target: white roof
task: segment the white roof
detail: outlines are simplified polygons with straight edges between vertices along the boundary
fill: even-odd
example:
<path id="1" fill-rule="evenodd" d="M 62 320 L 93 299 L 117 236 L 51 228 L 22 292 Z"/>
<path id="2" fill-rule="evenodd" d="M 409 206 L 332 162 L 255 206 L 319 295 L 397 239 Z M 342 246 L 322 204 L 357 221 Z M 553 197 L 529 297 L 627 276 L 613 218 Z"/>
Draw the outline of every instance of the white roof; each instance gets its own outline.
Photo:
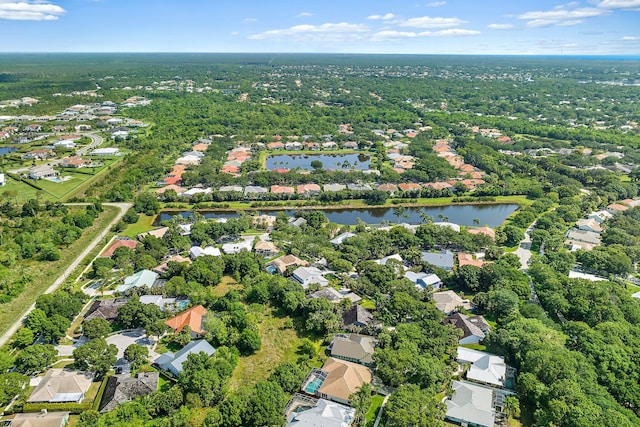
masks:
<path id="1" fill-rule="evenodd" d="M 478 425 L 492 427 L 494 426 L 495 412 L 493 405 L 493 392 L 491 389 L 475 385 L 467 382 L 453 381 L 452 386 L 454 393 L 452 397 L 446 400 L 447 411 L 446 417 L 464 421 Z"/>
<path id="2" fill-rule="evenodd" d="M 163 369 L 168 370 L 177 375 L 182 371 L 182 364 L 186 361 L 189 354 L 195 354 L 203 352 L 210 356 L 215 353 L 215 349 L 205 340 L 198 340 L 196 341 L 192 341 L 177 353 L 168 352 L 163 354 L 155 360 L 155 363 L 159 365 Z"/>
<path id="3" fill-rule="evenodd" d="M 355 409 L 326 400 L 320 398 L 314 408 L 294 414 L 287 424 L 287 427 L 349 427 L 355 417 Z"/>
<path id="4" fill-rule="evenodd" d="M 239 252 L 243 250 L 251 251 L 253 245 L 251 240 L 243 240 L 238 242 L 223 244 L 222 247 L 222 251 L 226 254 L 234 254 Z"/>
<path id="5" fill-rule="evenodd" d="M 458 354 L 457 359 L 459 363 L 472 363 L 467 373 L 467 379 L 489 384 L 500 386 L 504 386 L 506 374 L 506 365 L 503 357 L 463 347 L 458 347 Z"/>
<path id="6" fill-rule="evenodd" d="M 388 256 L 376 261 L 375 262 L 380 265 L 386 265 L 389 260 L 395 260 L 401 263 L 403 262 L 403 258 L 398 254 L 395 254 Z"/>
<path id="7" fill-rule="evenodd" d="M 352 237 L 353 237 L 357 234 L 350 232 L 345 232 L 335 237 L 334 239 L 330 240 L 330 244 L 331 243 L 335 245 L 338 245 L 343 243 L 345 239 Z"/>
<path id="8" fill-rule="evenodd" d="M 214 247 L 210 246 L 203 248 L 199 246 L 193 246 L 190 250 L 190 257 L 194 259 L 201 256 L 207 256 L 205 255 L 220 257 L 221 253 L 219 249 Z"/>
<path id="9" fill-rule="evenodd" d="M 457 232 L 460 232 L 460 226 L 457 224 L 449 222 L 433 222 L 433 225 L 443 227 L 447 227 Z"/>
<path id="10" fill-rule="evenodd" d="M 568 276 L 569 278 L 582 279 L 588 280 L 593 282 L 598 281 L 605 281 L 608 279 L 601 277 L 597 276 L 593 274 L 585 273 L 577 271 L 571 270 Z"/>

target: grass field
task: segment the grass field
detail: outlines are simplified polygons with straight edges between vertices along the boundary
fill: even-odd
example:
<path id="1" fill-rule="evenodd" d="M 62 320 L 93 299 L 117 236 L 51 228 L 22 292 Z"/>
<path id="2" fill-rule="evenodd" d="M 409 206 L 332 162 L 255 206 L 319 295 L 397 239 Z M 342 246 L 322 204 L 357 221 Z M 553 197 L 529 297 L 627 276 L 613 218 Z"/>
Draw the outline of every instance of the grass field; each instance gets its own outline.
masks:
<path id="1" fill-rule="evenodd" d="M 42 190 L 35 188 L 26 183 L 7 176 L 6 184 L 0 191 L 0 193 L 16 191 L 18 202 L 22 203 L 30 199 L 41 197 L 46 200 L 57 201 L 65 201 L 90 185 L 95 180 L 107 173 L 110 167 L 121 159 L 115 160 L 106 160 L 105 165 L 94 170 L 88 169 L 82 169 L 82 173 L 75 169 L 61 169 L 61 177 L 69 176 L 72 178 L 66 181 L 57 183 L 43 179 L 32 182 Z"/>
<path id="2" fill-rule="evenodd" d="M 278 313 L 271 307 L 266 307 L 260 316 L 259 331 L 262 342 L 261 349 L 256 353 L 247 357 L 241 357 L 238 364 L 233 373 L 230 384 L 230 390 L 237 390 L 240 385 L 250 386 L 259 381 L 266 380 L 274 369 L 281 363 L 287 361 L 295 361 L 298 357 L 297 352 L 302 343 L 303 336 L 294 329 L 285 327 L 286 322 L 289 317 Z"/>
<path id="3" fill-rule="evenodd" d="M 15 274 L 24 274 L 30 278 L 28 287 L 17 297 L 8 303 L 0 305 L 0 334 L 4 333 L 35 301 L 37 297 L 45 291 L 65 270 L 68 266 L 111 221 L 117 216 L 119 208 L 110 206 L 104 206 L 104 211 L 94 222 L 93 226 L 85 230 L 79 239 L 67 247 L 62 249 L 60 260 L 53 262 L 45 262 L 31 261 L 25 264 L 24 269 Z"/>
<path id="4" fill-rule="evenodd" d="M 150 216 L 143 214 L 139 214 L 139 218 L 137 222 L 133 224 L 129 224 L 125 230 L 119 234 L 130 237 L 135 239 L 138 234 L 152 230 L 154 228 L 153 223 L 155 220 L 156 216 Z"/>

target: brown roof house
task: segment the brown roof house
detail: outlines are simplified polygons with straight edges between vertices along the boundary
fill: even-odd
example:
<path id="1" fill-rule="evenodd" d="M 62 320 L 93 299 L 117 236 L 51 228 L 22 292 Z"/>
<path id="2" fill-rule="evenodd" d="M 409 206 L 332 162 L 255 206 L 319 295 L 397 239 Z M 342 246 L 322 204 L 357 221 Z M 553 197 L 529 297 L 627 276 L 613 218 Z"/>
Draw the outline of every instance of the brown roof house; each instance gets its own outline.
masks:
<path id="1" fill-rule="evenodd" d="M 347 335 L 341 334 L 334 337 L 330 347 L 332 357 L 368 366 L 373 366 L 373 354 L 375 349 L 376 341 L 374 337 L 366 335 L 352 333 Z"/>
<path id="2" fill-rule="evenodd" d="M 259 241 L 255 244 L 254 249 L 255 253 L 260 255 L 265 258 L 269 258 L 273 257 L 278 254 L 279 250 L 272 242 Z"/>
<path id="3" fill-rule="evenodd" d="M 364 328 L 370 325 L 373 321 L 373 315 L 366 309 L 359 305 L 353 305 L 350 309 L 346 310 L 343 314 L 343 322 L 345 327 L 351 329 L 359 329 Z"/>
<path id="4" fill-rule="evenodd" d="M 293 255 L 285 255 L 274 260 L 272 260 L 266 269 L 272 273 L 276 273 L 284 274 L 288 267 L 293 266 L 307 266 L 308 262 L 304 261 Z"/>
<path id="5" fill-rule="evenodd" d="M 490 327 L 483 316 L 467 316 L 460 313 L 456 313 L 443 320 L 443 323 L 452 325 L 463 332 L 462 336 L 459 340 L 459 344 L 477 344 L 485 338 L 486 334 L 490 331 Z"/>
<path id="6" fill-rule="evenodd" d="M 371 382 L 372 378 L 371 371 L 366 367 L 362 365 L 330 357 L 326 361 L 320 370 L 314 369 L 307 379 L 303 384 L 303 390 L 322 398 L 349 405 L 349 396 L 358 390 L 363 384 Z"/>
<path id="7" fill-rule="evenodd" d="M 31 394 L 27 401 L 30 403 L 57 403 L 72 402 L 81 403 L 92 382 L 92 378 L 80 372 L 74 371 L 68 371 L 61 369 L 52 369 L 47 372 L 38 385 Z"/>
<path id="8" fill-rule="evenodd" d="M 0 421 L 6 423 L 2 425 L 12 427 L 64 427 L 68 425 L 70 412 L 52 412 L 42 411 L 44 412 L 28 413 L 18 413 L 12 418 Z"/>
<path id="9" fill-rule="evenodd" d="M 126 304 L 126 299 L 110 299 L 108 300 L 97 300 L 93 302 L 93 303 L 85 315 L 84 321 L 100 318 L 110 321 L 115 320 L 118 315 L 118 311 L 120 307 Z"/>
<path id="10" fill-rule="evenodd" d="M 461 307 L 466 309 L 470 309 L 472 308 L 470 300 L 463 299 L 453 291 L 449 290 L 450 291 L 437 292 L 433 293 L 433 298 L 437 309 L 441 311 L 446 314 L 451 314 L 457 311 L 458 307 Z"/>
<path id="11" fill-rule="evenodd" d="M 197 305 L 186 310 L 180 313 L 174 317 L 165 321 L 165 324 L 177 332 L 182 331 L 186 326 L 190 327 L 192 335 L 197 336 L 204 334 L 203 325 L 203 321 L 208 311 L 201 305 Z"/>
<path id="12" fill-rule="evenodd" d="M 119 375 L 115 375 L 108 378 L 107 382 L 101 402 L 99 411 L 103 413 L 111 411 L 121 404 L 132 400 L 137 397 L 146 395 L 157 390 L 159 381 L 159 372 L 140 372 L 134 378 L 127 374 Z"/>

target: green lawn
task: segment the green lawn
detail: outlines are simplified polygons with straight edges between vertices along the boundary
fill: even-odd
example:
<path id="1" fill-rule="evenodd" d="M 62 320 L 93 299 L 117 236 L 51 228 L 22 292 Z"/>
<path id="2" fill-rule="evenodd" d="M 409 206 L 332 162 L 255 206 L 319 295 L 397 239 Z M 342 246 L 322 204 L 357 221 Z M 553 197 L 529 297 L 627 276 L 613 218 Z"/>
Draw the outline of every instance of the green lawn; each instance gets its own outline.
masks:
<path id="1" fill-rule="evenodd" d="M 143 214 L 139 214 L 139 218 L 137 222 L 133 224 L 129 224 L 125 230 L 121 234 L 135 239 L 138 234 L 149 231 L 154 229 L 153 223 L 156 217 L 156 215 L 150 216 Z"/>
<path id="2" fill-rule="evenodd" d="M 88 245 L 119 213 L 119 208 L 110 206 L 104 206 L 104 211 L 94 222 L 93 226 L 85 229 L 82 236 L 75 242 L 61 250 L 60 260 L 52 262 L 43 262 L 32 260 L 25 262 L 23 271 L 19 266 L 11 271 L 15 274 L 24 274 L 30 279 L 29 284 L 21 294 L 8 303 L 0 305 L 0 333 L 4 333 L 24 312 L 36 299 L 42 293 L 61 275 L 68 266 Z"/>
<path id="3" fill-rule="evenodd" d="M 285 327 L 288 316 L 279 315 L 272 307 L 266 307 L 260 315 L 259 331 L 262 342 L 261 350 L 250 356 L 240 358 L 238 365 L 234 370 L 230 384 L 230 390 L 237 390 L 241 385 L 250 386 L 259 381 L 266 380 L 274 369 L 281 363 L 287 361 L 295 361 L 298 357 L 297 352 L 302 342 L 303 337 L 294 329 Z"/>
<path id="4" fill-rule="evenodd" d="M 384 396 L 378 394 L 372 397 L 371 401 L 371 405 L 365 416 L 366 420 L 366 427 L 373 427 L 376 418 L 381 406 L 384 399 Z"/>
<path id="5" fill-rule="evenodd" d="M 9 176 L 5 174 L 6 180 L 6 185 L 0 188 L 0 194 L 16 192 L 15 193 L 18 203 L 22 204 L 23 203 L 30 199 L 38 198 L 38 194 L 42 194 L 45 199 L 53 199 L 53 196 L 42 191 L 32 187 L 21 181 L 16 180 Z"/>

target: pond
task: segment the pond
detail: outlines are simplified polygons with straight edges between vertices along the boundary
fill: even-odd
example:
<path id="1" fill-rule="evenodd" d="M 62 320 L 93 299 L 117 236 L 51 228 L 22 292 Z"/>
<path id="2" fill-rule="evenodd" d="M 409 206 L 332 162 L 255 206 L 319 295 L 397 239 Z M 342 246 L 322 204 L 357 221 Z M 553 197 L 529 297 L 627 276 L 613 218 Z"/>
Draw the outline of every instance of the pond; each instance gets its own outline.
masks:
<path id="1" fill-rule="evenodd" d="M 271 170 L 281 168 L 291 169 L 298 168 L 305 170 L 313 170 L 311 163 L 316 160 L 322 162 L 322 168 L 326 170 L 365 170 L 370 168 L 371 155 L 353 153 L 351 154 L 338 154 L 334 155 L 326 154 L 281 154 L 268 156 L 266 159 L 266 169 Z"/>
<path id="2" fill-rule="evenodd" d="M 0 147 L 0 155 L 5 155 L 13 152 L 17 150 L 17 148 L 13 147 Z"/>
<path id="3" fill-rule="evenodd" d="M 323 209 L 322 212 L 328 217 L 329 221 L 345 225 L 356 225 L 359 219 L 368 224 L 379 224 L 383 222 L 419 224 L 422 223 L 421 212 L 429 215 L 435 221 L 447 221 L 464 226 L 488 226 L 494 228 L 500 226 L 508 216 L 519 207 L 515 204 L 495 204 L 493 205 L 455 205 L 436 207 L 414 207 L 406 208 L 403 215 L 399 217 L 395 214 L 393 208 L 389 207 L 379 208 L 351 209 Z M 228 218 L 240 216 L 232 212 L 221 212 L 203 211 L 204 218 Z M 168 220 L 174 215 L 190 216 L 189 210 L 182 212 L 161 212 L 160 221 Z M 259 214 L 277 215 L 280 211 L 292 217 L 296 210 L 273 210 L 271 211 L 258 211 Z M 246 211 L 250 213 L 256 211 Z"/>

